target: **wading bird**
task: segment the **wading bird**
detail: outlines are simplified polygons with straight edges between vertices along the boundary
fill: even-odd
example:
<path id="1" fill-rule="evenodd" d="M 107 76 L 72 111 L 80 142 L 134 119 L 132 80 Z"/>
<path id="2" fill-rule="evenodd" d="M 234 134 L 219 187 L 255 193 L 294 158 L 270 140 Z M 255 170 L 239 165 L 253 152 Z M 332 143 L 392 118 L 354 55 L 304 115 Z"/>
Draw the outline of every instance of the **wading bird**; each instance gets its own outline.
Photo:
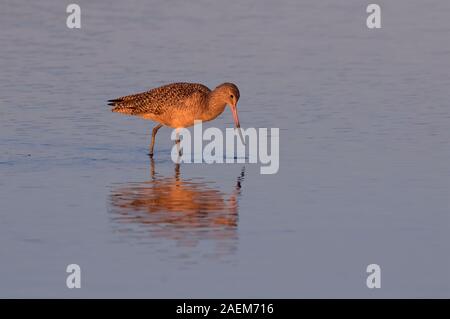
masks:
<path id="1" fill-rule="evenodd" d="M 193 83 L 172 83 L 141 93 L 125 96 L 115 99 L 109 100 L 107 104 L 113 106 L 112 112 L 115 112 L 138 116 L 142 118 L 154 121 L 159 123 L 153 128 L 152 133 L 149 155 L 153 158 L 153 153 L 155 138 L 158 131 L 162 126 L 166 126 L 177 129 L 177 135 L 176 142 L 178 147 L 180 142 L 178 134 L 179 129 L 189 127 L 194 124 L 194 120 L 209 121 L 214 119 L 222 113 L 228 104 L 231 109 L 235 124 L 242 142 L 244 144 L 237 111 L 237 105 L 240 95 L 238 87 L 232 83 L 224 83 L 211 90 L 207 87 L 201 84 Z"/>

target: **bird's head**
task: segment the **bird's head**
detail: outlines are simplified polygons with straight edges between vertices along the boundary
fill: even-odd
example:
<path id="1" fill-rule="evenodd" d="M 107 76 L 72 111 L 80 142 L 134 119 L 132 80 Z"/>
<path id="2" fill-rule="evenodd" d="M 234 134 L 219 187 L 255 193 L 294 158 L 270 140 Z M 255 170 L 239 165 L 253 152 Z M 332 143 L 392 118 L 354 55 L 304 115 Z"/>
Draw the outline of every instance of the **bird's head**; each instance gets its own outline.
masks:
<path id="1" fill-rule="evenodd" d="M 231 107 L 236 107 L 240 96 L 240 93 L 238 88 L 235 84 L 231 83 L 223 83 L 216 88 L 220 90 L 220 91 L 226 103 L 227 104 Z"/>
<path id="2" fill-rule="evenodd" d="M 242 134 L 240 130 L 240 124 L 237 109 L 237 104 L 240 97 L 240 93 L 238 88 L 235 84 L 231 83 L 223 83 L 214 90 L 217 91 L 225 103 L 230 106 L 235 124 L 235 126 L 238 130 L 242 143 L 245 144 Z"/>

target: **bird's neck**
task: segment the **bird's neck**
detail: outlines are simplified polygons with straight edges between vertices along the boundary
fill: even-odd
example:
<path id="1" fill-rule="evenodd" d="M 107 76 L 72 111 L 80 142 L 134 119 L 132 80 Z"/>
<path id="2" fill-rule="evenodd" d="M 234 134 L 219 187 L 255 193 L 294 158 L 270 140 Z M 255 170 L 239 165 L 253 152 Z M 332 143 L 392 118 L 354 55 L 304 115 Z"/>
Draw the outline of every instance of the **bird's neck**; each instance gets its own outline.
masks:
<path id="1" fill-rule="evenodd" d="M 215 119 L 218 116 L 224 111 L 226 104 L 220 94 L 216 93 L 218 92 L 214 90 L 207 95 L 206 100 L 205 107 L 203 113 L 202 120 L 207 121 Z"/>

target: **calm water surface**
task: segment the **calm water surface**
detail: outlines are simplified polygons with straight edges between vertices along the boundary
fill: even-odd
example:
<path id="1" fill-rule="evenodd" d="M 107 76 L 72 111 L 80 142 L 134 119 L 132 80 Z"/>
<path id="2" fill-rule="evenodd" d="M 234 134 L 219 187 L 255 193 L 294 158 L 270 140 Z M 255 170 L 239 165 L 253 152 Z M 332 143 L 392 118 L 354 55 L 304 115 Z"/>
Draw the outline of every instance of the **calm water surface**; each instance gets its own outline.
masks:
<path id="1" fill-rule="evenodd" d="M 65 3 L 49 0 L 33 3 L 6 0 L 1 3 L 0 43 L 0 297 L 449 297 L 450 123 L 449 89 L 450 85 L 450 1 L 378 1 L 382 8 L 382 30 L 366 29 L 366 3 L 354 0 L 337 3 L 333 1 L 196 1 L 190 4 L 183 1 L 78 1 L 82 9 L 82 30 L 69 30 L 65 25 Z M 211 87 L 228 80 L 238 84 L 241 92 L 239 111 L 243 127 L 280 127 L 280 169 L 277 175 L 260 175 L 258 164 L 176 165 L 170 160 L 170 129 L 159 131 L 153 164 L 146 155 L 152 123 L 110 112 L 105 100 L 175 81 L 199 81 Z M 68 290 L 65 285 L 67 264 L 76 263 L 82 267 L 82 289 Z M 374 291 L 365 286 L 367 264 L 378 263 L 382 269 L 382 288 Z M 210 125 L 225 129 L 233 124 L 229 109 Z"/>

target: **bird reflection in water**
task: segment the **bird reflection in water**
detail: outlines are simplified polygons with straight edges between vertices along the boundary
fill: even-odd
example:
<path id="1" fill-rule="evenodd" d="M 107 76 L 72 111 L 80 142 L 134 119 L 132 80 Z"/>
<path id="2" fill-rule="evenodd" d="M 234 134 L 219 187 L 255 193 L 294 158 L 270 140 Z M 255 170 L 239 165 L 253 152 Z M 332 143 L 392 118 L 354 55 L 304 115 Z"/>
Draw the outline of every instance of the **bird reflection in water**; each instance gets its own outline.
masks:
<path id="1" fill-rule="evenodd" d="M 202 179 L 184 179 L 180 172 L 180 164 L 175 164 L 174 177 L 164 177 L 155 173 L 155 163 L 151 159 L 151 179 L 145 182 L 120 185 L 111 192 L 111 209 L 113 221 L 117 230 L 138 239 L 139 242 L 148 241 L 155 243 L 155 239 L 160 238 L 173 240 L 179 245 L 186 247 L 196 247 L 200 241 L 215 241 L 215 254 L 222 254 L 234 249 L 235 243 L 230 246 L 230 242 L 236 242 L 237 238 L 238 212 L 238 202 L 245 173 L 245 166 L 241 171 L 229 193 L 224 193 L 219 189 L 215 188 L 213 184 Z"/>

